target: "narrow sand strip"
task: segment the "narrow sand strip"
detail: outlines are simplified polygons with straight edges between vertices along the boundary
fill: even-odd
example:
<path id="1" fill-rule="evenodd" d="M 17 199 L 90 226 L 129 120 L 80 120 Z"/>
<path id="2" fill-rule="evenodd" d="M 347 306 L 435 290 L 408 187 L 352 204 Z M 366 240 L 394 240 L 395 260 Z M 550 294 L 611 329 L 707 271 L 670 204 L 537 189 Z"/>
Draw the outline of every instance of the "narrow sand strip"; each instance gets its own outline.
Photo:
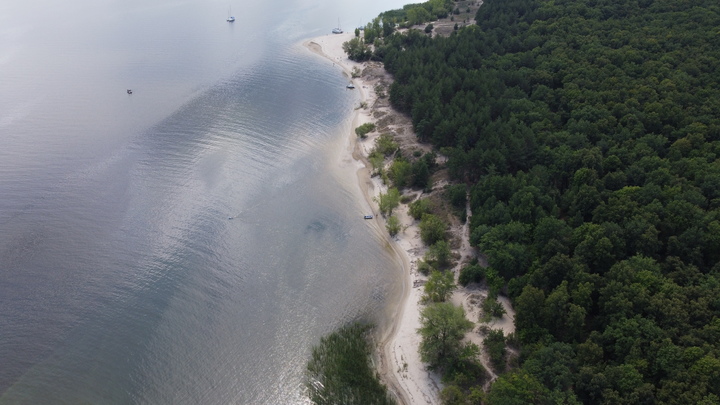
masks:
<path id="1" fill-rule="evenodd" d="M 404 205 L 394 212 L 407 229 L 395 238 L 387 237 L 390 245 L 402 260 L 405 276 L 405 288 L 392 325 L 380 342 L 379 371 L 388 388 L 394 393 L 400 404 L 439 404 L 439 393 L 441 386 L 439 375 L 428 371 L 420 360 L 418 349 L 420 338 L 416 331 L 419 327 L 420 299 L 422 295 L 421 278 L 417 271 L 417 261 L 425 254 L 425 248 L 421 242 L 418 229 L 407 212 L 407 206 Z M 361 99 L 369 108 L 355 110 L 352 127 L 353 131 L 348 135 L 352 147 L 347 148 L 358 163 L 358 180 L 367 202 L 377 213 L 377 204 L 372 200 L 382 192 L 387 192 L 387 187 L 376 177 L 371 179 L 368 167 L 367 158 L 374 144 L 375 135 L 371 135 L 364 141 L 358 142 L 354 133 L 354 128 L 367 122 L 372 122 L 372 107 L 377 97 L 371 83 L 367 83 L 361 78 L 353 78 L 352 82 L 361 95 Z M 354 37 L 353 32 L 342 34 L 330 34 L 306 41 L 303 45 L 308 49 L 326 58 L 343 70 L 350 79 L 354 68 L 363 70 L 364 64 L 349 60 L 343 50 L 341 45 Z M 376 217 L 378 227 L 384 234 L 384 219 Z"/>

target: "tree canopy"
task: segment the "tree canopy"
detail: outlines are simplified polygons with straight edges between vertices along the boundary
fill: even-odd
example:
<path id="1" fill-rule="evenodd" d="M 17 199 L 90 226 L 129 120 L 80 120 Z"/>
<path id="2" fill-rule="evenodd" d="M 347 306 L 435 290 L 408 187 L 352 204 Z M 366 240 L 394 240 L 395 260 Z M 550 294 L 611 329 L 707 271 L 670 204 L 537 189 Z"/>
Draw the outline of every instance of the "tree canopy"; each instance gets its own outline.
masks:
<path id="1" fill-rule="evenodd" d="M 424 296 L 425 300 L 432 302 L 443 302 L 447 300 L 455 287 L 453 273 L 449 271 L 442 272 L 437 270 L 433 270 L 424 286 L 425 295 Z"/>
<path id="2" fill-rule="evenodd" d="M 400 199 L 400 194 L 397 188 L 391 188 L 385 193 L 380 193 L 377 199 L 381 213 L 384 215 L 392 215 L 392 211 L 399 205 Z"/>
<path id="3" fill-rule="evenodd" d="M 715 0 L 485 0 L 476 16 L 477 25 L 462 28 L 446 37 L 430 37 L 416 30 L 384 36 L 378 55 L 395 78 L 388 96 L 393 106 L 409 115 L 419 138 L 443 149 L 452 179 L 469 185 L 471 242 L 487 255 L 490 268 L 483 272 L 469 267 L 463 282 L 482 277 L 502 283 L 514 302 L 518 338 L 524 347 L 519 368 L 497 379 L 487 396 L 490 403 L 718 403 L 720 396 L 720 87 L 720 6 Z M 441 235 L 427 218 L 424 239 L 435 242 Z"/>
<path id="4" fill-rule="evenodd" d="M 417 330 L 422 339 L 419 349 L 422 361 L 427 363 L 432 367 L 441 367 L 459 358 L 462 350 L 461 340 L 466 332 L 471 329 L 473 324 L 465 318 L 465 313 L 462 307 L 457 307 L 447 301 L 428 305 L 421 310 L 420 320 L 421 328 Z"/>

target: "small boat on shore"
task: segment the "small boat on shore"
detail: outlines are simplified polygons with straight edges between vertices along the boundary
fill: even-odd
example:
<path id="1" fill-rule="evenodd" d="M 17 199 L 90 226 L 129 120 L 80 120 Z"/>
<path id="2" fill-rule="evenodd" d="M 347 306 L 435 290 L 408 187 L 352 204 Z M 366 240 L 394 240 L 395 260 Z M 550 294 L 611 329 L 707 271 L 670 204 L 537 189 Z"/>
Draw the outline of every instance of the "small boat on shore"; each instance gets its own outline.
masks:
<path id="1" fill-rule="evenodd" d="M 353 89 L 356 87 L 351 83 L 347 85 L 346 88 L 349 89 Z"/>
<path id="2" fill-rule="evenodd" d="M 344 31 L 340 28 L 339 19 L 338 20 L 338 27 L 332 29 L 332 33 L 335 34 L 342 34 L 343 32 Z"/>

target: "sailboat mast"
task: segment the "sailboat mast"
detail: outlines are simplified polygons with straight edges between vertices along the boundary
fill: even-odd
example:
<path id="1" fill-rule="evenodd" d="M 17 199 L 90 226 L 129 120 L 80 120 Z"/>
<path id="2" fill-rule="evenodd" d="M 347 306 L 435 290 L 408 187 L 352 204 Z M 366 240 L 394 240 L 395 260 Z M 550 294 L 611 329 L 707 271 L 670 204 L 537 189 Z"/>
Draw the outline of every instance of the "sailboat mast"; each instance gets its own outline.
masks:
<path id="1" fill-rule="evenodd" d="M 228 17 L 226 21 L 230 22 L 234 22 L 235 20 L 234 16 L 232 16 L 231 7 L 231 5 L 229 5 L 228 12 Z"/>

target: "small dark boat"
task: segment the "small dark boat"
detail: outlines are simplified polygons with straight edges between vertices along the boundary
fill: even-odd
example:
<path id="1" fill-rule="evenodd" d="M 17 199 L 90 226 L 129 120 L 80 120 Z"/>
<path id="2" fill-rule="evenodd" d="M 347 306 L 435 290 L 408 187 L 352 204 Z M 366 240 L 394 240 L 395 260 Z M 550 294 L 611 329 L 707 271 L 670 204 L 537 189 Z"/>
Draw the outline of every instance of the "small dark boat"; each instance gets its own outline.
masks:
<path id="1" fill-rule="evenodd" d="M 364 215 L 364 219 L 373 219 L 373 215 Z"/>
<path id="2" fill-rule="evenodd" d="M 347 85 L 346 88 L 349 89 L 353 89 L 356 87 L 351 83 Z"/>
<path id="3" fill-rule="evenodd" d="M 127 92 L 127 94 L 132 94 L 132 90 L 130 89 L 128 89 Z"/>

